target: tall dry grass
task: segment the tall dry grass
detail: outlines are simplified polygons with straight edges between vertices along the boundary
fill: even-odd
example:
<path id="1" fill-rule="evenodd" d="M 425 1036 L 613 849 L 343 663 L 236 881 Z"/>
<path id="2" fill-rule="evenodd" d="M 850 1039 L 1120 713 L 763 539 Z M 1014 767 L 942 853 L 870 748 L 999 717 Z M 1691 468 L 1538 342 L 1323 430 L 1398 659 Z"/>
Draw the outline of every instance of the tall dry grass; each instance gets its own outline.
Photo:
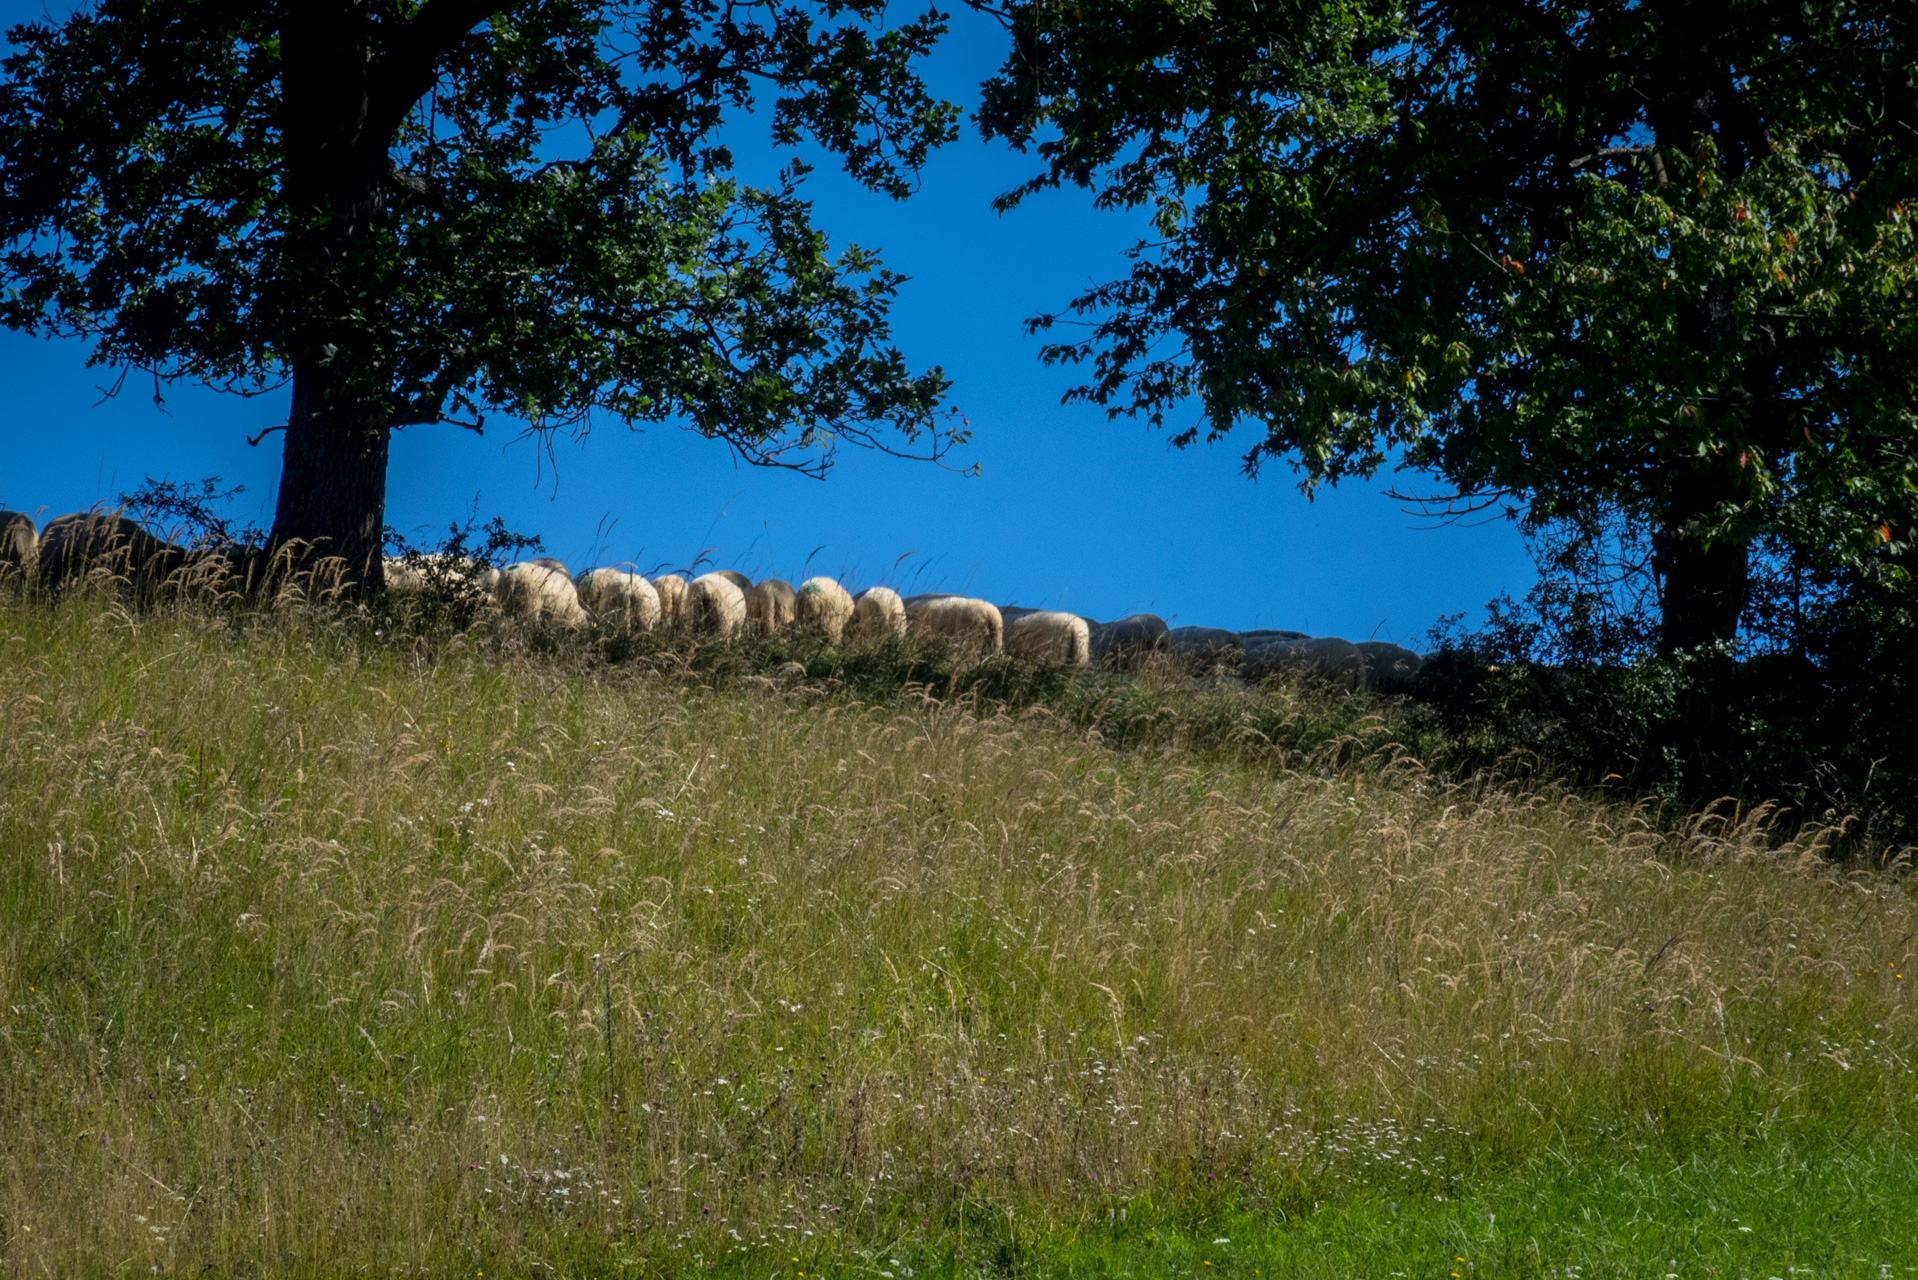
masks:
<path id="1" fill-rule="evenodd" d="M 1117 751 L 1039 709 L 1014 716 L 935 697 L 860 702 L 805 683 L 707 683 L 529 649 L 509 634 L 433 645 L 302 614 L 131 613 L 98 596 L 0 603 L 0 1254 L 21 1271 L 412 1271 L 817 1259 L 882 1268 L 920 1242 L 1023 1218 L 1070 1220 L 1130 1203 L 1263 1206 L 1284 1214 L 1345 1194 L 1448 1195 L 1475 1177 L 1539 1163 L 1908 1131 L 1914 1082 L 1907 987 L 1918 923 L 1902 872 L 1833 866 L 1814 835 L 1782 839 L 1760 814 L 1707 813 L 1676 834 L 1628 807 L 1488 781 L 1446 785 L 1402 753 L 1198 754 L 1169 743 Z"/>

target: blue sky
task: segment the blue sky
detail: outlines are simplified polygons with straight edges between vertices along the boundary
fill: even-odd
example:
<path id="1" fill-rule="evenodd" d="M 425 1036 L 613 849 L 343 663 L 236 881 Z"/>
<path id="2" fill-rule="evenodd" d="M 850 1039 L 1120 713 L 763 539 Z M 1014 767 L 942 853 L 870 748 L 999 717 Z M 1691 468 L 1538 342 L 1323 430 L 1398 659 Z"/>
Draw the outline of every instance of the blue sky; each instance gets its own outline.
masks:
<path id="1" fill-rule="evenodd" d="M 1174 450 L 1142 425 L 1106 422 L 1097 408 L 1060 405 L 1072 372 L 1043 367 L 1021 321 L 1062 304 L 1088 282 L 1117 274 L 1140 220 L 1094 210 L 1083 192 L 1050 193 L 1000 217 L 988 202 L 1030 172 L 1031 162 L 968 133 L 934 157 L 918 193 L 902 204 L 864 193 L 824 164 L 809 182 L 818 221 L 835 239 L 880 250 L 888 266 L 910 277 L 894 310 L 895 337 L 912 366 L 943 365 L 975 436 L 960 462 L 981 467 L 977 478 L 847 448 L 827 481 L 737 466 L 723 445 L 668 427 L 635 432 L 606 419 L 582 442 L 559 441 L 551 459 L 499 419 L 480 438 L 452 426 L 408 429 L 394 441 L 388 522 L 425 540 L 472 511 L 534 534 L 573 568 L 631 561 L 647 572 L 707 560 L 758 577 L 835 573 L 856 587 L 876 583 L 977 593 L 998 602 L 1060 607 L 1102 618 L 1149 610 L 1181 624 L 1295 628 L 1315 633 L 1416 642 L 1442 613 L 1476 616 L 1499 590 L 1521 594 L 1533 576 L 1518 535 L 1507 524 L 1433 528 L 1378 491 L 1404 476 L 1324 492 L 1308 503 L 1281 467 L 1250 483 L 1238 471 L 1239 444 Z M 245 437 L 284 420 L 284 397 L 242 400 L 176 384 L 161 410 L 137 379 L 102 404 L 113 371 L 85 367 L 86 348 L 0 331 L 0 421 L 7 439 L 0 506 L 48 516 L 111 500 L 149 475 L 185 480 L 215 475 L 246 486 L 236 512 L 269 524 L 279 462 L 278 435 L 250 448 Z M 997 28 L 963 11 L 933 67 L 938 89 L 965 107 L 999 55 Z M 0 0 L 5 25 L 41 13 L 41 4 Z"/>

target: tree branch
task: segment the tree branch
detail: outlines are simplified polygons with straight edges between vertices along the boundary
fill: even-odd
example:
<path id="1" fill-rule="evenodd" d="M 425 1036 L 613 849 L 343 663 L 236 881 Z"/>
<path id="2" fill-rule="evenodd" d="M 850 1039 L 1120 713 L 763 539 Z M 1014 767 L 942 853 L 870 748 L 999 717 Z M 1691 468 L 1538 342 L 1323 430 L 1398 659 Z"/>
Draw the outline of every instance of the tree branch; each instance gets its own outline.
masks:
<path id="1" fill-rule="evenodd" d="M 468 37 L 473 28 L 503 7 L 497 0 L 428 0 L 416 17 L 402 28 L 373 69 L 369 78 L 368 109 L 360 140 L 384 150 L 406 116 L 436 82 L 442 61 Z"/>
<path id="2" fill-rule="evenodd" d="M 1667 173 L 1656 144 L 1629 147 L 1603 147 L 1587 155 L 1568 161 L 1567 167 L 1575 170 L 1600 159 L 1630 156 L 1642 156 L 1648 159 L 1659 188 L 1669 185 Z"/>
<path id="3" fill-rule="evenodd" d="M 454 212 L 453 205 L 445 199 L 439 188 L 420 175 L 401 168 L 389 158 L 385 179 L 386 185 L 393 190 L 410 196 L 435 212 L 444 214 Z"/>

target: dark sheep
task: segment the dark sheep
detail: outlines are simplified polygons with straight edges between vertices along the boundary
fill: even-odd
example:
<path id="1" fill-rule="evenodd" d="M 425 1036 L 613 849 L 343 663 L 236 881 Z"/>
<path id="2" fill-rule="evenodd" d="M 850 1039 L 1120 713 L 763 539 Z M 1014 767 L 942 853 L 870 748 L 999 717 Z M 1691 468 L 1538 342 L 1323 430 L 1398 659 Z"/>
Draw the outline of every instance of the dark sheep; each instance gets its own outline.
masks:
<path id="1" fill-rule="evenodd" d="M 1249 651 L 1241 672 L 1250 680 L 1277 674 L 1293 673 L 1325 682 L 1352 692 L 1366 688 L 1368 671 L 1364 656 L 1353 643 L 1334 637 L 1272 641 Z"/>
<path id="2" fill-rule="evenodd" d="M 1172 652 L 1183 658 L 1213 660 L 1242 651 L 1243 645 L 1236 633 L 1220 628 L 1188 626 L 1170 629 L 1165 637 Z"/>
<path id="3" fill-rule="evenodd" d="M 1308 633 L 1292 630 L 1274 630 L 1269 629 L 1237 632 L 1243 645 L 1249 652 L 1256 648 L 1274 643 L 1303 640 L 1311 638 Z"/>
<path id="4" fill-rule="evenodd" d="M 21 512 L 0 511 L 0 577 L 17 575 L 24 576 L 33 574 L 37 551 L 37 527 L 31 516 Z"/>
<path id="5" fill-rule="evenodd" d="M 1094 625 L 1091 637 L 1092 661 L 1103 666 L 1122 666 L 1136 661 L 1146 654 L 1164 650 L 1168 645 L 1168 626 L 1161 618 L 1150 614 L 1135 614 L 1116 621 Z"/>
<path id="6" fill-rule="evenodd" d="M 97 571 L 119 576 L 138 586 L 151 586 L 186 562 L 186 550 L 163 541 L 126 516 L 97 512 L 79 512 L 57 517 L 49 522 L 39 537 L 37 567 L 40 583 L 55 590 L 72 579 L 86 576 Z"/>
<path id="7" fill-rule="evenodd" d="M 1380 641 L 1366 641 L 1356 646 L 1364 658 L 1369 676 L 1370 687 L 1384 692 L 1409 692 L 1414 686 L 1424 662 L 1417 653 L 1396 644 Z"/>

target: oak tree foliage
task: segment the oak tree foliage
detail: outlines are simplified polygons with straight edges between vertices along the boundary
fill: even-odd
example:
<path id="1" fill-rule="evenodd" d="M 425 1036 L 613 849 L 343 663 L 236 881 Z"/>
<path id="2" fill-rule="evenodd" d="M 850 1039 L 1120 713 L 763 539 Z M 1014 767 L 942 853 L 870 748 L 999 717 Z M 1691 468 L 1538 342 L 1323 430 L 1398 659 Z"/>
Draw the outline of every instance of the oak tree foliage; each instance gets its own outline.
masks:
<path id="1" fill-rule="evenodd" d="M 1086 368 L 1077 397 L 1176 431 L 1180 444 L 1252 426 L 1245 469 L 1288 458 L 1311 485 L 1371 473 L 1396 458 L 1443 476 L 1454 511 L 1505 503 L 1533 529 L 1641 533 L 1652 548 L 1668 651 L 1730 641 L 1748 600 L 1754 543 L 1771 539 L 1815 566 L 1878 583 L 1909 582 L 1918 513 L 1918 7 L 1895 0 L 1042 0 L 1016 9 L 1016 50 L 986 91 L 982 127 L 1036 153 L 1042 168 L 1003 204 L 1050 186 L 1084 186 L 1105 206 L 1144 210 L 1153 228 L 1122 273 L 1033 324 L 1051 339 L 1046 356 Z"/>
<path id="2" fill-rule="evenodd" d="M 940 407 L 946 383 L 938 369 L 914 373 L 888 339 L 887 310 L 900 280 L 857 246 L 835 252 L 812 220 L 796 159 L 764 186 L 736 177 L 729 131 L 769 126 L 776 143 L 817 142 L 869 189 L 903 198 L 930 149 L 953 136 L 957 110 L 930 95 L 918 70 L 946 22 L 936 9 L 893 23 L 878 0 L 517 0 L 105 0 L 12 29 L 0 93 L 0 321 L 32 333 L 84 337 L 102 364 L 252 393 L 292 383 L 274 541 L 311 540 L 377 574 L 389 432 L 409 426 L 513 414 L 541 431 L 584 430 L 597 414 L 637 424 L 677 421 L 727 443 L 750 461 L 820 471 L 841 439 L 937 457 L 960 436 Z"/>

